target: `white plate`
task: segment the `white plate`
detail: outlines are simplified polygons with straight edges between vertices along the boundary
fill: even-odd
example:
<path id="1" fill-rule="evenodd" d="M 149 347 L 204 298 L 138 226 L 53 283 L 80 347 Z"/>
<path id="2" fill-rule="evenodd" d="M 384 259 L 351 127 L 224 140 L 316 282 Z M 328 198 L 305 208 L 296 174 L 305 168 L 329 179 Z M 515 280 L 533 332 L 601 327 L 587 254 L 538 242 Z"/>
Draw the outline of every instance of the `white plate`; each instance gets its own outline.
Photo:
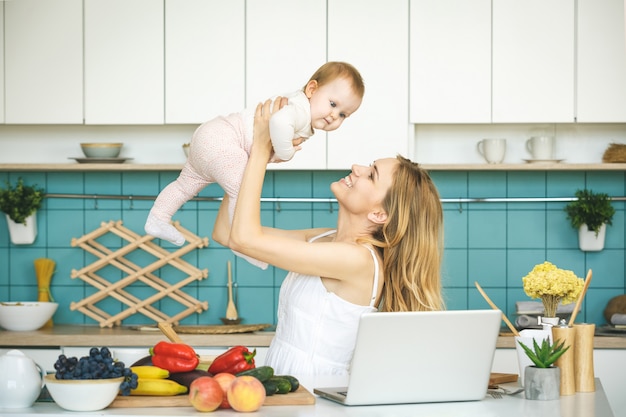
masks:
<path id="1" fill-rule="evenodd" d="M 101 164 L 106 163 L 122 163 L 128 160 L 132 160 L 134 158 L 126 158 L 122 157 L 112 158 L 97 158 L 82 157 L 78 157 L 74 158 L 68 158 L 76 160 L 79 163 L 97 163 Z"/>
<path id="2" fill-rule="evenodd" d="M 527 163 L 536 164 L 540 164 L 555 163 L 559 163 L 565 160 L 563 159 L 524 159 Z"/>

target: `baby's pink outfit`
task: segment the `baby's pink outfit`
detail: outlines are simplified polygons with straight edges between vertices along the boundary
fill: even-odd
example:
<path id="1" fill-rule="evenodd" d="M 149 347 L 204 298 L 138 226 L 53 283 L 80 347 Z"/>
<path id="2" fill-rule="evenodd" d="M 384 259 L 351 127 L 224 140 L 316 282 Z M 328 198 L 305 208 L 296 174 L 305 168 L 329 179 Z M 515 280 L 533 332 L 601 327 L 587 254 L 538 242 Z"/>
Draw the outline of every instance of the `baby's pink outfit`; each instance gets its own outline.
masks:
<path id="1" fill-rule="evenodd" d="M 228 214 L 232 223 L 236 202 L 253 141 L 253 126 L 255 109 L 247 109 L 237 113 L 233 113 L 227 116 L 219 116 L 199 126 L 195 132 L 190 143 L 189 156 L 178 178 L 163 189 L 158 196 L 149 214 L 145 227 L 145 232 L 180 246 L 185 242 L 184 237 L 170 223 L 173 215 L 185 203 L 193 198 L 204 188 L 212 183 L 218 183 L 229 197 Z M 289 103 L 271 117 L 270 124 L 270 132 L 274 149 L 282 149 L 288 153 L 289 148 L 293 148 L 292 140 L 299 137 L 308 138 L 313 134 L 310 117 L 310 107 L 308 99 L 301 90 L 285 96 L 289 99 Z M 267 264 L 235 252 L 239 256 L 243 257 L 251 263 L 263 269 L 267 269 Z M 283 123 L 288 123 L 292 128 L 282 128 Z M 273 127 L 277 122 L 281 125 L 280 130 Z M 294 149 L 288 159 L 293 156 Z M 284 137 L 288 131 L 289 137 Z M 280 158 L 286 155 L 284 151 Z"/>

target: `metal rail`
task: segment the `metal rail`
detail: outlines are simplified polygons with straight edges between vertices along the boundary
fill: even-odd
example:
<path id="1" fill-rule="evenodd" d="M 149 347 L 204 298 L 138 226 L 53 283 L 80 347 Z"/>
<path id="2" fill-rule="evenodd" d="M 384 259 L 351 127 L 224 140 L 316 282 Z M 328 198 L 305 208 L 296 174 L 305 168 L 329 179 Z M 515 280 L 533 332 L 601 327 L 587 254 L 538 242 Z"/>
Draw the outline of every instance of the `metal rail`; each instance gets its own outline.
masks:
<path id="1" fill-rule="evenodd" d="M 498 197 L 496 198 L 443 198 L 439 200 L 443 203 L 497 203 L 520 202 L 568 202 L 577 200 L 578 197 Z M 155 200 L 157 196 L 133 195 L 118 195 L 96 194 L 68 194 L 46 193 L 45 198 L 57 198 L 103 200 Z M 278 197 L 262 197 L 261 201 L 266 202 L 325 203 L 335 203 L 337 200 L 333 198 L 300 198 Z M 222 197 L 195 197 L 191 201 L 222 201 Z M 613 201 L 626 201 L 626 196 L 609 198 Z"/>

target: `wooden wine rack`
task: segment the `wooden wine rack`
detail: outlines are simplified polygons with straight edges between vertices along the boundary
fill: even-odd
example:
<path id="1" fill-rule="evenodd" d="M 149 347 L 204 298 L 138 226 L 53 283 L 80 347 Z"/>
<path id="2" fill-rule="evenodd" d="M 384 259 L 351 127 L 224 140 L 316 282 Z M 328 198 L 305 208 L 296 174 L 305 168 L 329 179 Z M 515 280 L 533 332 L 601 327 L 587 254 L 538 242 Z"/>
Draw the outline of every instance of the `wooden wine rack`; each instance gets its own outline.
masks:
<path id="1" fill-rule="evenodd" d="M 123 226 L 121 221 L 101 222 L 101 227 L 79 238 L 72 238 L 71 247 L 79 247 L 98 258 L 97 260 L 79 270 L 72 270 L 71 279 L 79 278 L 97 289 L 95 293 L 77 302 L 72 302 L 69 307 L 72 311 L 77 310 L 98 322 L 101 327 L 121 326 L 123 320 L 135 314 L 141 314 L 155 322 L 164 322 L 177 325 L 181 319 L 195 313 L 200 313 L 208 309 L 208 302 L 197 300 L 181 290 L 185 285 L 208 278 L 208 269 L 201 270 L 180 258 L 193 250 L 208 246 L 208 238 L 201 238 L 180 226 L 179 222 L 172 223 L 186 239 L 186 244 L 173 252 L 168 251 L 151 241 L 155 238 L 147 234 L 142 236 Z M 181 311 L 170 317 L 151 305 L 167 298 L 183 305 Z M 153 273 L 164 266 L 172 267 L 183 273 L 183 278 L 171 284 Z M 111 315 L 96 305 L 110 296 L 125 305 L 121 312 Z M 116 250 L 110 249 L 96 239 L 101 239 L 108 234 L 112 234 L 123 239 L 126 243 Z M 154 293 L 143 300 L 132 293 L 128 287 L 137 282 L 145 284 Z M 128 258 L 139 258 L 146 255 L 157 260 L 144 266 L 139 265 Z M 111 279 L 105 279 L 102 275 L 107 271 L 107 277 L 117 274 L 108 270 L 112 267 L 122 272 L 122 278 L 115 282 Z"/>

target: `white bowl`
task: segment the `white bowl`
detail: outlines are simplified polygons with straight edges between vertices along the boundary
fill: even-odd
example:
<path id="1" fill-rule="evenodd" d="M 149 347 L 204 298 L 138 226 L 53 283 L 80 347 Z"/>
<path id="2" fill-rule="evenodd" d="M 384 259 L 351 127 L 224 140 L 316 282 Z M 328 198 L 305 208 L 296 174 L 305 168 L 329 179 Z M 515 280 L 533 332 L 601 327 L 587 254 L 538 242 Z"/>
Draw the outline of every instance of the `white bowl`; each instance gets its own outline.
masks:
<path id="1" fill-rule="evenodd" d="M 49 374 L 45 376 L 45 384 L 52 398 L 58 406 L 66 410 L 75 411 L 95 411 L 104 409 L 112 403 L 118 394 L 120 386 L 125 377 L 107 379 L 63 380 L 57 380 L 54 374 Z"/>
<path id="2" fill-rule="evenodd" d="M 54 314 L 58 307 L 58 303 L 50 302 L 0 302 L 0 326 L 7 330 L 14 331 L 32 331 L 41 328 Z"/>
<path id="3" fill-rule="evenodd" d="M 116 158 L 119 156 L 123 143 L 81 143 L 80 145 L 83 152 L 86 157 L 91 158 Z"/>

